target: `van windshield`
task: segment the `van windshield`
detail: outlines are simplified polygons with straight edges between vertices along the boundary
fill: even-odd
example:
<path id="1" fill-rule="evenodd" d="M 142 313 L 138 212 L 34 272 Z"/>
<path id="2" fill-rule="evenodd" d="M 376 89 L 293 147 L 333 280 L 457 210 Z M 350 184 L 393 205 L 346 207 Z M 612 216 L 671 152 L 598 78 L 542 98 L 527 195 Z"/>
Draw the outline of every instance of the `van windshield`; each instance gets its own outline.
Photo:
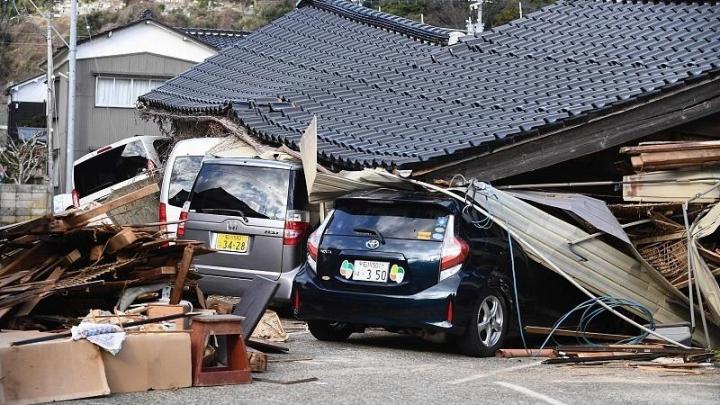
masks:
<path id="1" fill-rule="evenodd" d="M 369 230 L 377 231 L 385 238 L 398 239 L 443 240 L 449 219 L 446 211 L 426 204 L 406 205 L 392 205 L 364 203 L 336 208 L 332 218 L 325 233 L 333 235 L 346 236 L 357 236 L 372 235 Z"/>
<path id="2" fill-rule="evenodd" d="M 189 195 L 194 181 L 200 168 L 202 162 L 203 156 L 180 156 L 175 159 L 172 169 L 168 189 L 168 203 L 173 206 L 178 207 L 182 207 Z"/>
<path id="3" fill-rule="evenodd" d="M 101 190 L 137 176 L 147 169 L 148 156 L 140 139 L 103 152 L 85 161 L 74 166 L 74 182 L 75 188 L 81 197 L 87 196 Z"/>
<path id="4" fill-rule="evenodd" d="M 204 164 L 201 168 L 190 197 L 190 211 L 201 213 L 279 220 L 285 220 L 287 206 L 290 171 L 285 169 L 222 164 Z"/>

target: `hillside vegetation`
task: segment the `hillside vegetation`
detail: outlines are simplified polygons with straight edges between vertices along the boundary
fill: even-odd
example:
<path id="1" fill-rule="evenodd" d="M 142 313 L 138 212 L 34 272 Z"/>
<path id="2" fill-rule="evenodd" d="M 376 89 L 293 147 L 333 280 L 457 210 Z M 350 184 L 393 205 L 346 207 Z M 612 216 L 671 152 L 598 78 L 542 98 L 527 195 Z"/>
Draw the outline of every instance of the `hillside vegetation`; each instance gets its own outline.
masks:
<path id="1" fill-rule="evenodd" d="M 146 0 L 126 0 L 124 8 L 119 11 L 99 11 L 79 16 L 78 25 L 78 39 L 82 39 L 101 31 L 125 24 L 136 19 L 146 11 L 150 11 L 155 18 L 171 26 L 233 29 L 251 31 L 264 25 L 292 9 L 293 0 L 269 2 L 267 7 L 244 8 L 252 10 L 251 13 L 238 11 L 244 7 L 227 7 L 212 5 L 206 0 L 191 2 L 188 8 L 166 12 L 163 4 Z M 4 86 L 44 72 L 42 65 L 46 58 L 46 20 L 43 16 L 54 3 L 50 0 L 33 0 L 40 10 L 36 9 L 29 0 L 0 0 L 0 85 Z M 53 24 L 61 35 L 67 40 L 69 29 L 69 17 L 64 17 L 53 18 Z M 249 6 L 253 0 L 228 2 L 228 5 Z M 53 41 L 55 49 L 63 45 L 62 40 L 55 34 Z"/>

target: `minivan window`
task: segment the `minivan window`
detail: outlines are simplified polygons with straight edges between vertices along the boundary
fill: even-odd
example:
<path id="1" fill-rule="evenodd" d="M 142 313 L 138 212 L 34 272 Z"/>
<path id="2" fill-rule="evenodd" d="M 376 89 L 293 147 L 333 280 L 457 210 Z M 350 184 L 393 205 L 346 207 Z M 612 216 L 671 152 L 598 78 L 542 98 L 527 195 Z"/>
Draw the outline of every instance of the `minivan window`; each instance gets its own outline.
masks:
<path id="1" fill-rule="evenodd" d="M 137 140 L 104 152 L 74 166 L 74 180 L 75 188 L 80 196 L 86 196 L 139 175 L 147 168 L 147 154 L 141 141 Z"/>
<path id="2" fill-rule="evenodd" d="M 349 236 L 360 236 L 366 234 L 363 230 L 376 230 L 385 238 L 432 240 L 443 240 L 449 218 L 447 212 L 439 208 L 425 204 L 414 204 L 392 205 L 365 203 L 361 204 L 345 205 L 341 207 L 336 207 L 332 218 L 325 233 L 330 235 Z"/>
<path id="3" fill-rule="evenodd" d="M 182 207 L 189 195 L 194 181 L 200 168 L 202 162 L 203 156 L 178 156 L 173 163 L 168 189 L 168 203 L 173 206 L 178 207 Z"/>
<path id="4" fill-rule="evenodd" d="M 190 211 L 201 213 L 238 216 L 267 219 L 284 220 L 286 216 L 290 171 L 284 169 L 250 166 L 205 163 L 201 168 L 191 194 L 190 201 Z"/>

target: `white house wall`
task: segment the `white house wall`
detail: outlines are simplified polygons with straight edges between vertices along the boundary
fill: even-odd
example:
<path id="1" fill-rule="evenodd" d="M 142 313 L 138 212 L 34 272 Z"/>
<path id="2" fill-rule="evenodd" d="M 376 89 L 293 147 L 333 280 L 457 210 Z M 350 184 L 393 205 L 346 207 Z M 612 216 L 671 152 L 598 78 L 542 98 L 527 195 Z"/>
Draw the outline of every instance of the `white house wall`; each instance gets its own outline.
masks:
<path id="1" fill-rule="evenodd" d="M 217 50 L 150 21 L 146 21 L 141 23 L 117 30 L 78 45 L 77 60 L 132 54 L 145 53 L 198 63 L 215 54 Z M 67 58 L 67 52 L 64 52 L 61 59 L 56 61 L 56 66 L 64 63 Z"/>
<path id="2" fill-rule="evenodd" d="M 47 88 L 45 84 L 45 75 L 42 75 L 28 80 L 10 88 L 10 97 L 7 103 L 18 102 L 27 102 L 40 103 L 45 102 L 47 94 Z"/>

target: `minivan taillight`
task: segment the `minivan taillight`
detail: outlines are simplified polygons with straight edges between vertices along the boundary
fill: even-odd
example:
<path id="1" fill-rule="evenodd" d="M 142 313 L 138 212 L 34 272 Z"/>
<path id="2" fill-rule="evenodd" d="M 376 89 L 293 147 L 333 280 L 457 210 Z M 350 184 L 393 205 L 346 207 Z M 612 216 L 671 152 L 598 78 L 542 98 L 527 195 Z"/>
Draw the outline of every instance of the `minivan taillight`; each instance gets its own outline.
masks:
<path id="1" fill-rule="evenodd" d="M 456 236 L 450 236 L 444 241 L 441 255 L 440 276 L 440 281 L 458 272 L 461 264 L 464 263 L 469 253 L 469 245 L 463 240 Z"/>
<path id="2" fill-rule="evenodd" d="M 146 169 L 149 171 L 151 171 L 157 168 L 157 167 L 153 161 L 149 159 L 147 159 L 146 164 Z"/>
<path id="3" fill-rule="evenodd" d="M 294 246 L 300 244 L 302 240 L 306 235 L 309 227 L 309 211 L 293 210 L 289 210 L 287 213 L 285 222 L 283 242 L 284 245 Z"/>
<path id="4" fill-rule="evenodd" d="M 188 215 L 190 203 L 189 201 L 186 201 L 183 206 L 179 217 L 179 221 L 177 228 L 176 234 L 179 239 L 185 236 L 186 226 L 186 220 L 188 219 Z"/>
<path id="5" fill-rule="evenodd" d="M 80 204 L 79 199 L 80 199 L 78 191 L 75 189 L 73 189 L 71 193 L 72 201 L 73 204 L 75 208 L 79 208 Z"/>
<path id="6" fill-rule="evenodd" d="M 158 219 L 159 223 L 161 223 L 160 227 L 160 231 L 164 233 L 168 227 L 163 223 L 167 222 L 167 208 L 165 203 L 160 202 L 158 206 Z"/>

